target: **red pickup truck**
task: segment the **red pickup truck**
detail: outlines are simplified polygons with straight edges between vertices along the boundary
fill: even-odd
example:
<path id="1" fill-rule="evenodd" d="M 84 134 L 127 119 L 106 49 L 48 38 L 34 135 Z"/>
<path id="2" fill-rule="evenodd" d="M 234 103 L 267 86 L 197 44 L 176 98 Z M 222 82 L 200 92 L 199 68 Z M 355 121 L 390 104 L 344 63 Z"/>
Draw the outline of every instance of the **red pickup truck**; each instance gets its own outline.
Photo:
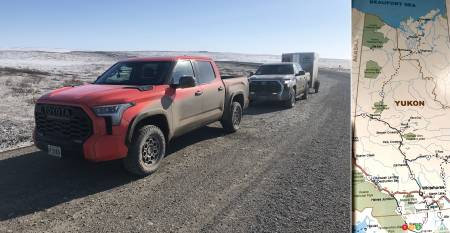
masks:
<path id="1" fill-rule="evenodd" d="M 221 77 L 219 70 L 214 61 L 206 57 L 179 56 L 173 57 L 138 58 L 118 62 L 101 75 L 94 83 L 73 87 L 64 87 L 42 96 L 37 102 L 35 108 L 35 123 L 34 140 L 37 147 L 58 158 L 81 154 L 86 160 L 101 161 L 123 159 L 125 167 L 129 172 L 138 175 L 148 175 L 156 170 L 165 154 L 168 143 L 172 138 L 219 120 L 226 131 L 233 132 L 239 129 L 243 110 L 248 104 L 249 85 L 246 77 Z"/>

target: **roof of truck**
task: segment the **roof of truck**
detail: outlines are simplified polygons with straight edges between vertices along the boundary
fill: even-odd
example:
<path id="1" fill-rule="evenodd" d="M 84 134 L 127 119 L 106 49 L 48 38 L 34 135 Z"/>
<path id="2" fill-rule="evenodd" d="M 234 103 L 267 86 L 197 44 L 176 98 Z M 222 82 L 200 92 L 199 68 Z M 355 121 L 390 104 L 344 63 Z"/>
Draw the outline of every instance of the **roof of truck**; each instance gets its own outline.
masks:
<path id="1" fill-rule="evenodd" d="M 211 61 L 213 60 L 209 57 L 203 56 L 186 56 L 182 55 L 184 56 L 169 56 L 161 57 L 163 56 L 157 57 L 138 57 L 126 59 L 123 61 L 167 61 L 186 60 L 188 59 L 193 60 L 206 60 Z"/>

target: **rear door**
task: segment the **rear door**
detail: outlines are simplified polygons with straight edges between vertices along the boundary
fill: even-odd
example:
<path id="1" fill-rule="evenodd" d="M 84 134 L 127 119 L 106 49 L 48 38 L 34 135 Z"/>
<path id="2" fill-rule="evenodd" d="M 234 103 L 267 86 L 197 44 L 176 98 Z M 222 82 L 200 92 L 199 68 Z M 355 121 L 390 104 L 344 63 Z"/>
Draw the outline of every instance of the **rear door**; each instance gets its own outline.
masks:
<path id="1" fill-rule="evenodd" d="M 196 122 L 196 118 L 202 113 L 202 96 L 198 94 L 201 89 L 198 84 L 198 77 L 195 77 L 192 64 L 190 60 L 179 60 L 173 69 L 170 83 L 178 84 L 180 77 L 185 76 L 194 76 L 197 80 L 197 84 L 195 87 L 185 88 L 177 88 L 175 91 L 175 97 L 173 101 L 172 111 L 173 115 L 173 122 L 175 131 L 175 135 L 180 134 L 190 129 L 194 126 Z"/>
<path id="2" fill-rule="evenodd" d="M 297 75 L 299 71 L 297 66 L 295 62 L 292 66 L 293 66 L 294 75 L 295 83 L 295 84 L 297 88 L 296 92 L 297 96 L 299 94 L 299 90 L 301 90 L 301 82 L 299 80 L 299 76 L 297 76 Z"/>
<path id="3" fill-rule="evenodd" d="M 300 87 L 298 91 L 298 92 L 303 91 L 306 85 L 306 75 L 301 75 L 303 76 L 297 76 L 298 84 L 297 86 Z M 296 74 L 300 71 L 302 71 L 302 69 L 300 65 L 301 64 L 295 63 L 296 71 L 297 69 Z"/>
<path id="4" fill-rule="evenodd" d="M 216 74 L 212 65 L 211 61 L 206 61 L 198 60 L 194 61 L 194 65 L 198 80 L 200 90 L 201 90 L 203 98 L 202 99 L 203 102 L 202 107 L 202 114 L 206 123 L 218 120 L 222 116 L 225 96 L 225 88 L 223 83 L 218 74 Z"/>

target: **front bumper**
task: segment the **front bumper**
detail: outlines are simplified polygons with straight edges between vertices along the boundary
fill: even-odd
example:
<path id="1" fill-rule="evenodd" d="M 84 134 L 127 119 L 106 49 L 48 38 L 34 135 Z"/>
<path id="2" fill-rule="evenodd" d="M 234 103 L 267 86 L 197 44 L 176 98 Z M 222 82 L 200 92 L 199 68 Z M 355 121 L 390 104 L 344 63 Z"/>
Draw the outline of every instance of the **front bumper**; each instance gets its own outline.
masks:
<path id="1" fill-rule="evenodd" d="M 112 127 L 112 131 L 108 132 L 105 118 L 96 116 L 87 106 L 81 105 L 71 105 L 69 106 L 81 107 L 88 116 L 92 122 L 92 133 L 84 142 L 76 141 L 72 141 L 51 137 L 44 135 L 40 135 L 34 131 L 33 136 L 34 142 L 37 147 L 43 151 L 47 151 L 48 145 L 58 146 L 61 147 L 61 153 L 62 157 L 80 157 L 90 161 L 104 161 L 125 158 L 128 152 L 128 148 L 125 144 L 125 140 L 128 128 L 128 122 L 123 119 L 120 125 Z M 68 105 L 59 103 L 46 102 L 43 104 Z"/>
<path id="2" fill-rule="evenodd" d="M 47 152 L 48 152 L 48 146 L 50 145 L 57 146 L 61 147 L 61 153 L 63 158 L 71 157 L 76 158 L 84 158 L 83 145 L 82 143 L 69 142 L 62 140 L 54 138 L 45 137 L 36 135 L 36 133 L 34 133 L 34 138 L 33 136 L 35 146 L 41 150 Z"/>
<path id="3" fill-rule="evenodd" d="M 251 101 L 258 102 L 280 101 L 284 101 L 289 99 L 289 97 L 287 97 L 284 95 L 260 95 L 254 94 L 256 95 L 251 95 L 250 98 Z"/>

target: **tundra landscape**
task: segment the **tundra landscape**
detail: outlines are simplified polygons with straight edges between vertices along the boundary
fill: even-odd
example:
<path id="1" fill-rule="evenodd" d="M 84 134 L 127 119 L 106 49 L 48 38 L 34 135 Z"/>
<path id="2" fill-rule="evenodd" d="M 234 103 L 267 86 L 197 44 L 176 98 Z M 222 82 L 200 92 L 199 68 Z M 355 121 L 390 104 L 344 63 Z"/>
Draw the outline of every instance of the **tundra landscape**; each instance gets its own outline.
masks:
<path id="1" fill-rule="evenodd" d="M 59 87 L 69 85 L 81 85 L 85 82 L 91 82 L 114 62 L 127 57 L 184 54 L 207 55 L 217 60 L 221 70 L 225 75 L 246 75 L 260 64 L 266 62 L 278 62 L 281 56 L 196 52 L 64 52 L 0 51 L 0 78 L 0 139 L 2 151 L 0 155 L 0 232 L 346 232 L 350 231 L 351 216 L 350 202 L 351 174 L 350 153 L 350 83 L 349 60 L 321 59 L 319 73 L 321 83 L 319 93 L 309 95 L 307 100 L 299 100 L 293 108 L 289 109 L 273 104 L 257 104 L 246 109 L 238 133 L 226 134 L 217 122 L 172 140 L 158 171 L 144 178 L 136 179 L 124 170 L 120 160 L 100 163 L 91 163 L 75 160 L 59 160 L 31 146 L 31 135 L 33 127 L 33 104 L 39 96 Z"/>
<path id="2" fill-rule="evenodd" d="M 223 75 L 248 75 L 250 71 L 255 71 L 259 64 L 270 62 L 280 62 L 281 55 L 263 55 L 198 51 L 194 52 L 172 51 L 134 51 L 114 52 L 94 51 L 90 52 L 84 51 L 39 51 L 17 50 L 0 50 L 0 152 L 33 144 L 32 143 L 32 132 L 34 125 L 33 113 L 35 100 L 40 96 L 50 91 L 64 86 L 79 85 L 93 81 L 110 66 L 120 60 L 132 57 L 153 56 L 196 55 L 209 56 L 217 61 Z M 319 62 L 319 67 L 326 69 L 349 71 L 351 63 L 347 60 L 322 58 Z"/>

